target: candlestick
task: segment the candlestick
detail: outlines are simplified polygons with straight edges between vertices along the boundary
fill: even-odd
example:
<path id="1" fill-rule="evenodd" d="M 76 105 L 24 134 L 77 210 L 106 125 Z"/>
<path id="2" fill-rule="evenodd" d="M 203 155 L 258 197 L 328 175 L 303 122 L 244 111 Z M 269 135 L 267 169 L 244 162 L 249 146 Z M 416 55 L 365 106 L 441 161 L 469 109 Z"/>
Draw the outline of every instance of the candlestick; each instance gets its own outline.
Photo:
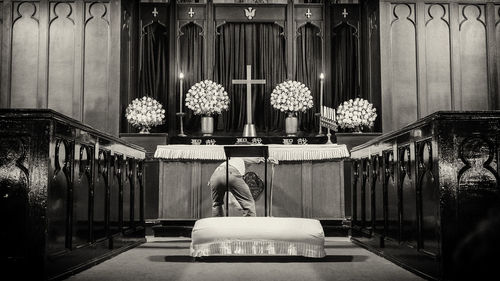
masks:
<path id="1" fill-rule="evenodd" d="M 320 75 L 320 106 L 323 106 L 323 97 L 324 79 L 324 75 L 322 72 Z"/>
<path id="2" fill-rule="evenodd" d="M 179 74 L 180 92 L 180 97 L 179 95 L 180 102 L 179 100 L 180 105 L 179 112 L 176 114 L 179 116 L 180 120 L 180 131 L 179 136 L 185 137 L 186 135 L 184 134 L 183 127 L 183 116 L 185 115 L 183 112 L 183 83 L 184 75 L 181 71 Z"/>
<path id="3" fill-rule="evenodd" d="M 322 72 L 320 75 L 320 107 L 319 105 L 320 111 L 320 119 L 323 114 L 322 112 L 323 110 L 323 95 L 324 79 L 324 75 Z M 320 122 L 318 134 L 317 136 L 323 136 L 321 122 Z"/>
<path id="4" fill-rule="evenodd" d="M 179 74 L 180 84 L 180 110 L 179 112 L 183 113 L 183 84 L 184 74 L 182 72 Z"/>

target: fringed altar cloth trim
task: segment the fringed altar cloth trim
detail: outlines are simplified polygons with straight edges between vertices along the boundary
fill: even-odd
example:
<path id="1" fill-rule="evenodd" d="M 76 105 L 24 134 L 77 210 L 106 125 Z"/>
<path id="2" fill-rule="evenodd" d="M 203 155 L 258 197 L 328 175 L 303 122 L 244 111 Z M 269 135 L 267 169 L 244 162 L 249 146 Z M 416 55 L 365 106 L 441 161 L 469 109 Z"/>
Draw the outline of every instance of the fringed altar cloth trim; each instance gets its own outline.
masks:
<path id="1" fill-rule="evenodd" d="M 222 241 L 216 241 L 208 243 L 194 245 L 191 242 L 190 255 L 194 257 L 213 256 L 222 255 L 220 256 L 231 255 L 251 256 L 258 255 L 289 256 L 301 256 L 315 258 L 323 258 L 326 254 L 323 245 L 312 244 L 308 243 L 268 240 L 226 240 Z"/>
<path id="2" fill-rule="evenodd" d="M 325 160 L 340 159 L 349 157 L 349 152 L 345 144 L 333 144 L 331 145 L 269 145 L 269 152 L 270 156 L 279 161 L 302 161 Z M 225 160 L 224 146 L 212 145 L 158 145 L 155 154 L 155 158 L 178 160 Z"/>

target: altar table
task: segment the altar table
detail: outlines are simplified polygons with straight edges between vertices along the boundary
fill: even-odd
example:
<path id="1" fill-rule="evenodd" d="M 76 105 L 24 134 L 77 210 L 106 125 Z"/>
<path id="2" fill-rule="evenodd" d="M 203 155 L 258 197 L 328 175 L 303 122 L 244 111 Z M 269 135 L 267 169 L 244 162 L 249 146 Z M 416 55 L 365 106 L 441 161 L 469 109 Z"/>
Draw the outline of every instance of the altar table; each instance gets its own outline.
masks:
<path id="1" fill-rule="evenodd" d="M 292 217 L 313 218 L 325 220 L 344 220 L 345 214 L 343 159 L 350 156 L 345 145 L 269 145 L 269 156 L 279 161 L 279 165 L 268 165 L 268 195 L 270 216 L 281 217 Z M 160 220 L 181 219 L 179 220 L 199 219 L 211 216 L 211 191 L 207 184 L 215 168 L 225 160 L 224 146 L 212 145 L 159 145 L 155 153 L 155 158 L 160 158 L 159 193 L 159 206 L 158 215 Z M 246 171 L 253 171 L 264 181 L 264 164 L 249 164 Z M 256 199 L 257 216 L 264 216 L 264 193 Z M 234 216 L 242 215 L 236 208 L 230 208 L 229 215 Z"/>

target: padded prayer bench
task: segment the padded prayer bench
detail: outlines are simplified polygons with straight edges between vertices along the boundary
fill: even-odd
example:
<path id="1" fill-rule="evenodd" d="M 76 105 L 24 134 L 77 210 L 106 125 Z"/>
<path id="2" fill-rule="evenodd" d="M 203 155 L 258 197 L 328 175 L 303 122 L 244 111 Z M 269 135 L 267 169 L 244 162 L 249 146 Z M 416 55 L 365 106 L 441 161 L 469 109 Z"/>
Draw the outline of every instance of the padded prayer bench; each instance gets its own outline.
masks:
<path id="1" fill-rule="evenodd" d="M 195 258 L 211 256 L 255 256 L 259 255 L 268 256 L 301 256 L 313 258 L 321 258 L 325 256 L 324 243 L 324 234 L 323 229 L 319 221 L 315 219 L 275 217 L 214 217 L 197 220 L 192 231 L 192 240 L 190 248 L 190 255 Z"/>

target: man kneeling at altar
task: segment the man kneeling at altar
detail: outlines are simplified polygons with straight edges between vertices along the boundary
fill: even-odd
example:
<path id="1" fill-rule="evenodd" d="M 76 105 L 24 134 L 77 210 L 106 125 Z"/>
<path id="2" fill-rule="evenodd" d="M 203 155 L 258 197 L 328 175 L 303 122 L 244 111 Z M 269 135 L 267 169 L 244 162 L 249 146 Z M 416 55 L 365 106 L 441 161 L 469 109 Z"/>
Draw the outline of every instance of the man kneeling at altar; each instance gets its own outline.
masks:
<path id="1" fill-rule="evenodd" d="M 224 216 L 223 206 L 224 204 L 224 196 L 227 190 L 233 195 L 243 212 L 243 216 L 256 216 L 255 201 L 248 185 L 245 181 L 244 178 L 246 170 L 246 164 L 255 164 L 264 162 L 264 158 L 260 157 L 233 157 L 228 160 L 228 163 L 225 161 L 216 168 L 209 181 L 208 185 L 211 189 L 212 195 L 212 216 L 217 217 Z M 275 164 L 279 164 L 276 160 L 269 158 L 269 161 Z M 226 173 L 228 173 L 228 187 L 226 187 Z M 226 165 L 228 169 L 226 172 Z"/>

